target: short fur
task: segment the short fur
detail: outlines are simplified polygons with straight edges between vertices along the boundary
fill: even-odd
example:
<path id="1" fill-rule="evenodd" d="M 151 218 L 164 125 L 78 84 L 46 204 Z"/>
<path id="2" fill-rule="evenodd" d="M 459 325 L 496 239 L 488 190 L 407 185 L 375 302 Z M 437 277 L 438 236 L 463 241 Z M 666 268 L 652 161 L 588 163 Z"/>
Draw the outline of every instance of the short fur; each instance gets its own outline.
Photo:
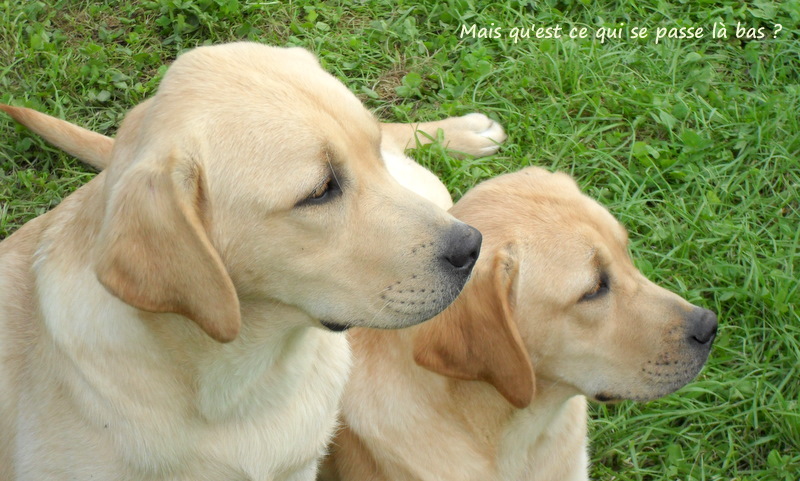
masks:
<path id="1" fill-rule="evenodd" d="M 450 211 L 481 230 L 485 240 L 473 276 L 458 299 L 433 321 L 402 331 L 353 330 L 350 334 L 355 364 L 343 398 L 342 427 L 334 441 L 321 478 L 326 480 L 461 481 L 519 480 L 540 481 L 585 481 L 588 477 L 586 396 L 603 401 L 652 399 L 668 394 L 691 380 L 703 366 L 716 333 L 716 316 L 645 279 L 628 257 L 626 231 L 603 207 L 582 194 L 568 175 L 530 168 L 488 180 L 469 192 Z"/>
<path id="2" fill-rule="evenodd" d="M 351 361 L 346 336 L 323 329 L 352 326 L 405 327 L 429 318 L 449 305 L 467 278 L 473 261 L 448 265 L 443 259 L 455 249 L 476 249 L 474 233 L 439 208 L 397 184 L 388 173 L 380 151 L 381 129 L 370 113 L 306 51 L 241 43 L 199 48 L 183 55 L 169 68 L 156 95 L 129 112 L 115 141 L 43 114 L 7 106 L 2 109 L 55 143 L 104 171 L 48 213 L 32 220 L 0 244 L 0 480 L 307 480 L 315 477 L 319 458 L 335 425 L 335 414 Z M 483 131 L 493 123 L 480 115 L 485 124 L 477 131 L 462 118 L 430 124 L 469 138 L 465 150 L 497 146 Z M 412 135 L 401 127 L 387 127 L 407 133 L 385 136 L 394 156 Z M 326 202 L 309 202 L 309 196 L 323 195 L 326 182 L 341 185 L 341 192 Z"/>

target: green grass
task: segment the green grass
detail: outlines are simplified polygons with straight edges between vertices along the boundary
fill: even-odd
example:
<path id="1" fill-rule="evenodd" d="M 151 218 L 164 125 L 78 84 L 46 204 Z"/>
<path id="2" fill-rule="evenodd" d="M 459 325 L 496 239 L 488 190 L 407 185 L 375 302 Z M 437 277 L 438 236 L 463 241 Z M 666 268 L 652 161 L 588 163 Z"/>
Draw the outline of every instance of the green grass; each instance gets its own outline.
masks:
<path id="1" fill-rule="evenodd" d="M 631 229 L 632 251 L 641 270 L 653 280 L 718 313 L 722 325 L 709 364 L 695 383 L 656 403 L 594 406 L 591 426 L 593 477 L 599 480 L 678 480 L 797 481 L 800 477 L 800 165 L 800 1 L 768 2 L 565 1 L 511 2 L 446 1 L 270 2 L 215 0 L 38 1 L 0 0 L 0 102 L 29 106 L 111 135 L 128 109 L 153 93 L 165 66 L 184 48 L 237 39 L 307 47 L 384 121 L 429 120 L 478 110 L 504 124 L 510 138 L 499 154 L 487 159 L 455 160 L 436 145 L 423 149 L 418 159 L 439 173 L 457 197 L 483 179 L 529 164 L 570 172 L 590 194 L 608 206 Z M 91 171 L 2 118 L 0 130 L 0 239 L 51 207 L 92 176 Z M 511 27 L 534 24 L 538 26 L 647 28 L 704 26 L 709 34 L 696 40 L 571 39 L 525 39 L 515 44 L 507 35 Z M 459 38 L 460 24 L 503 28 L 503 38 Z M 765 30 L 765 39 L 734 39 L 736 23 Z M 710 38 L 710 25 L 720 22 L 731 29 L 727 39 Z"/>

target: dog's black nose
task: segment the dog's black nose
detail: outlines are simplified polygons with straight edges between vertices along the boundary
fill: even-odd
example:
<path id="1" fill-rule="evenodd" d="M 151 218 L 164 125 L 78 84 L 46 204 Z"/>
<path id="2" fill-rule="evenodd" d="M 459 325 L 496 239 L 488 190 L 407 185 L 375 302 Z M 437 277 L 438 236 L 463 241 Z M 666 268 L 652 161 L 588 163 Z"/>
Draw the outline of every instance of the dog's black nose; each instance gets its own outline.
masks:
<path id="1" fill-rule="evenodd" d="M 688 315 L 688 339 L 690 343 L 698 344 L 704 346 L 710 346 L 716 336 L 718 324 L 716 314 L 708 309 L 696 308 Z"/>
<path id="2" fill-rule="evenodd" d="M 479 255 L 482 239 L 481 233 L 476 229 L 466 224 L 460 222 L 455 224 L 445 236 L 442 257 L 447 264 L 461 271 L 469 272 L 474 265 Z"/>

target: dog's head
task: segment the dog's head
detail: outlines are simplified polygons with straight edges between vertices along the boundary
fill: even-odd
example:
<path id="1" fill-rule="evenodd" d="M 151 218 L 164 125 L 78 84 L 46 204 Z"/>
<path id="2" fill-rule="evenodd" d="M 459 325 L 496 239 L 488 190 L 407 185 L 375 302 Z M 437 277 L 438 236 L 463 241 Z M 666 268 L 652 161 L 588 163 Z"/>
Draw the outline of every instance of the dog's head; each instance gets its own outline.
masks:
<path id="1" fill-rule="evenodd" d="M 717 330 L 717 316 L 648 281 L 633 265 L 627 251 L 627 232 L 601 205 L 581 194 L 575 182 L 566 175 L 530 168 L 487 181 L 466 194 L 450 212 L 480 229 L 485 236 L 481 259 L 463 295 L 437 319 L 420 327 L 415 339 L 415 360 L 424 367 L 452 377 L 488 381 L 515 406 L 522 407 L 531 402 L 537 379 L 543 383 L 559 383 L 599 401 L 649 400 L 669 394 L 694 379 L 706 360 Z"/>
<path id="2" fill-rule="evenodd" d="M 346 87 L 322 70 L 314 56 L 301 49 L 283 49 L 248 43 L 198 48 L 182 56 L 168 69 L 156 95 L 133 110 L 120 128 L 105 176 L 106 211 L 98 242 L 97 278 L 116 296 L 135 307 L 152 312 L 177 312 L 193 320 L 220 342 L 234 339 L 240 327 L 240 302 L 274 302 L 294 306 L 307 313 L 312 320 L 336 331 L 353 325 L 396 329 L 434 317 L 456 297 L 469 275 L 480 248 L 480 233 L 394 182 L 381 160 L 379 124 Z"/>

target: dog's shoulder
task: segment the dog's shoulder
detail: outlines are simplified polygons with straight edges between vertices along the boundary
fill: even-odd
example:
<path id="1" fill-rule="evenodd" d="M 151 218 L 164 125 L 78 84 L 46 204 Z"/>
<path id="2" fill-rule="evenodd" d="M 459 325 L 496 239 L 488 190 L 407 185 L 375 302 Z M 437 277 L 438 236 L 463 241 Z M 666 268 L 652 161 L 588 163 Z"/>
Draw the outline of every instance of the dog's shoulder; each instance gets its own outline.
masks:
<path id="1" fill-rule="evenodd" d="M 33 274 L 33 263 L 43 232 L 46 228 L 49 220 L 46 215 L 37 218 L 26 224 L 0 243 L 0 325 L 0 352 L 9 352 L 3 345 L 2 338 L 9 338 L 15 326 L 19 323 L 28 324 L 19 317 L 26 317 L 30 315 L 34 283 Z"/>

